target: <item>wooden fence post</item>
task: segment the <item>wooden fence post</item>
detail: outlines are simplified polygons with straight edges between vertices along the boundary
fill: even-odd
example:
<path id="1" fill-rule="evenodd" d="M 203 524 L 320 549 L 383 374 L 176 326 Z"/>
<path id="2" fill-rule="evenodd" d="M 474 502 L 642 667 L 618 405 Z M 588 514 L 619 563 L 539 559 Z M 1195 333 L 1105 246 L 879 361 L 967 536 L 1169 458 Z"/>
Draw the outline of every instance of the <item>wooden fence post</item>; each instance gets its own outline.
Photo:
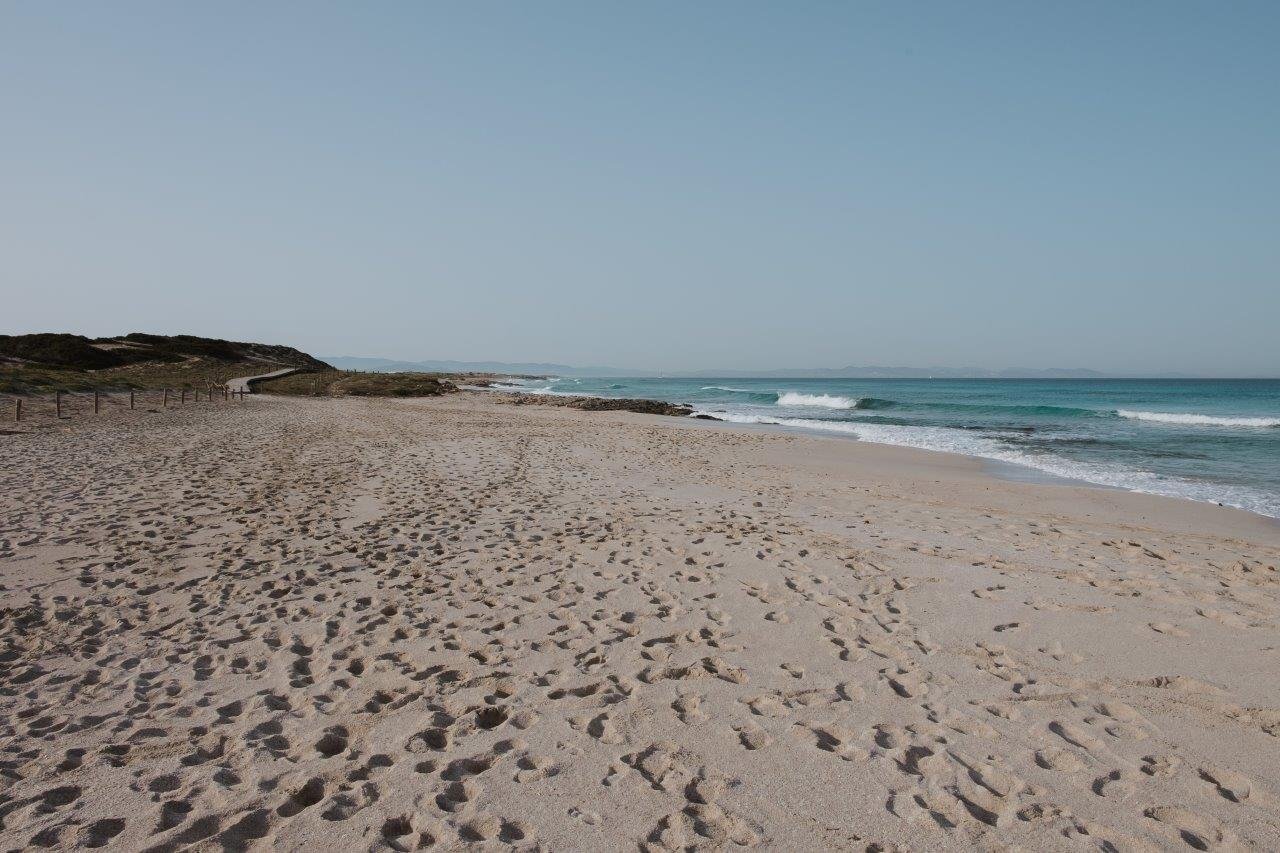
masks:
<path id="1" fill-rule="evenodd" d="M 57 419 L 62 419 L 62 391 L 56 391 L 56 415 Z"/>
<path id="2" fill-rule="evenodd" d="M 22 415 L 22 398 L 16 398 L 15 401 L 16 404 L 15 409 L 15 422 L 20 422 Z"/>
<path id="3" fill-rule="evenodd" d="M 169 390 L 166 386 L 163 391 L 163 406 L 167 408 L 169 394 Z"/>
<path id="4" fill-rule="evenodd" d="M 132 388 L 129 393 L 130 406 L 130 410 L 134 410 L 135 406 L 134 391 Z"/>
<path id="5" fill-rule="evenodd" d="M 94 411 L 95 415 L 100 413 L 100 399 L 99 392 L 96 388 L 94 391 Z"/>

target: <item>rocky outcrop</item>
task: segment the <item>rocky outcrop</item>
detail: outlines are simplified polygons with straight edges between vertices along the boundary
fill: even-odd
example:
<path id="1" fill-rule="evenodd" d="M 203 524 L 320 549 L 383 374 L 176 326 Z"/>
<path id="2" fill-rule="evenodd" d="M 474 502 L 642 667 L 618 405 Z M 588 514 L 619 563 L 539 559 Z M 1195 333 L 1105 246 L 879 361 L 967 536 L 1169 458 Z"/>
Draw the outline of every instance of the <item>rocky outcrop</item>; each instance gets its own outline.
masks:
<path id="1" fill-rule="evenodd" d="M 624 398 L 573 397 L 514 393 L 501 395 L 501 401 L 512 405 L 543 405 L 565 407 L 588 411 L 626 411 L 646 414 L 682 417 L 692 415 L 693 407 L 646 399 Z"/>

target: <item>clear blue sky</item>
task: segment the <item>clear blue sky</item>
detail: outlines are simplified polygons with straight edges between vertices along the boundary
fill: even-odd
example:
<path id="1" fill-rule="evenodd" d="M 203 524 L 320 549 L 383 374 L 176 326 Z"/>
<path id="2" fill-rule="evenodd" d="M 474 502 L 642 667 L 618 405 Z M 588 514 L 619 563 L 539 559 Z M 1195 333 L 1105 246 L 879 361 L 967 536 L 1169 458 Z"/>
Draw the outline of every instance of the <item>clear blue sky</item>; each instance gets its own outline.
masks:
<path id="1" fill-rule="evenodd" d="M 829 366 L 852 364 L 1088 367 L 1117 372 L 1280 373 L 1280 2 L 1258 3 L 617 3 L 36 2 L 0 3 L 0 331 L 183 332 L 292 344 L 322 355 L 562 361 L 664 369 Z"/>

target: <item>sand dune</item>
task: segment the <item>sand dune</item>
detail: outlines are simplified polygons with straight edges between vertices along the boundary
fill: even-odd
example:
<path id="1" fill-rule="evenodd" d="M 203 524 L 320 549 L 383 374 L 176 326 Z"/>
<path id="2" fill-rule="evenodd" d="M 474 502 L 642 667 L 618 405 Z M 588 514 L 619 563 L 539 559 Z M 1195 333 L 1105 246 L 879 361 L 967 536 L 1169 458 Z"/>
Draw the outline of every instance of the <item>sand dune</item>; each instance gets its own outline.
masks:
<path id="1" fill-rule="evenodd" d="M 422 401 L 280 399 L 79 421 L 61 430 L 0 437 L 0 846 L 137 850 L 698 849 L 1275 849 L 1280 846 L 1280 571 L 1278 527 L 1238 511 L 1116 492 L 998 482 L 958 457 L 623 413 L 497 405 L 474 393 Z"/>

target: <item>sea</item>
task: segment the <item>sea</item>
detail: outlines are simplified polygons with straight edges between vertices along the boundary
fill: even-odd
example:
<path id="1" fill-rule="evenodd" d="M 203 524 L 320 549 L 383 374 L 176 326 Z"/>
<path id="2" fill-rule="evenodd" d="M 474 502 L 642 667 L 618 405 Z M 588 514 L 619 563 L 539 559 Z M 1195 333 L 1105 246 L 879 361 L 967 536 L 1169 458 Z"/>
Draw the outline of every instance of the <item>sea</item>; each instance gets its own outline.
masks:
<path id="1" fill-rule="evenodd" d="M 1226 505 L 1280 519 L 1280 379 L 1058 379 L 817 379 L 613 378 L 520 379 L 495 388 L 529 393 L 653 399 L 694 406 L 695 412 L 730 422 L 844 437 L 861 441 L 956 453 L 997 463 L 996 468 L 1051 480 L 1063 479 L 1134 491 Z"/>

